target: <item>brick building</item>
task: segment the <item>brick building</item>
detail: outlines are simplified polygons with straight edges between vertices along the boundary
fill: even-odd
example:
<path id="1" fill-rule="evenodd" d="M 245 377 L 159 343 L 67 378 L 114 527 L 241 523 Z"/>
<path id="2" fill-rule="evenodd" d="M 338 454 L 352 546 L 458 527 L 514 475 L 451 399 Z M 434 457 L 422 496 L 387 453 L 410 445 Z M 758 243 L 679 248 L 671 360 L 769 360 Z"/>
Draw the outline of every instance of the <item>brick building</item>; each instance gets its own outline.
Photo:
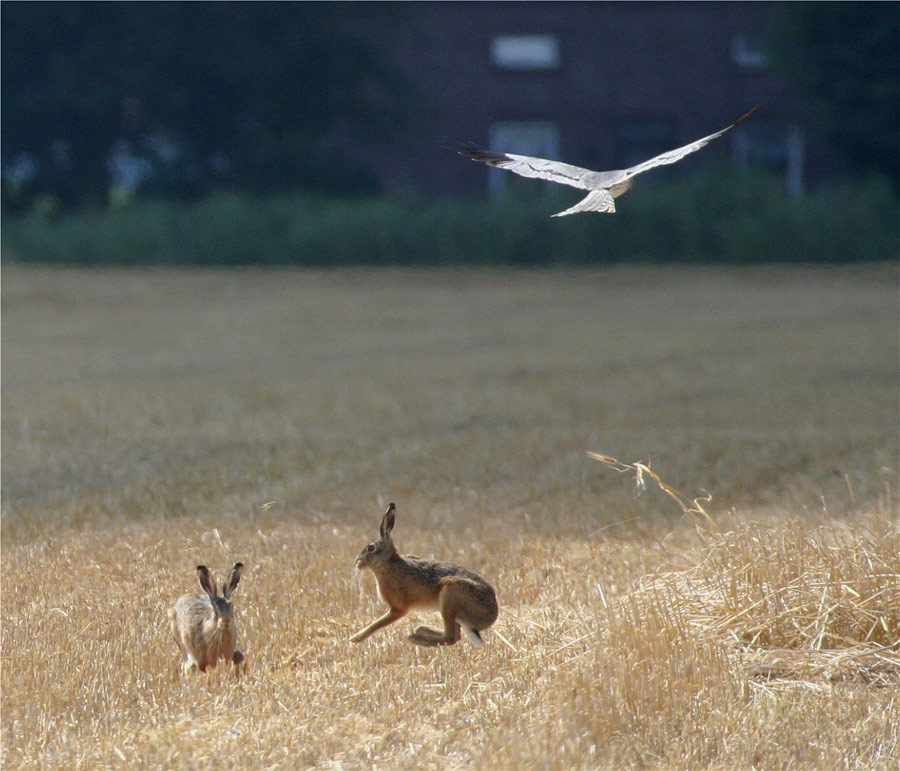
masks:
<path id="1" fill-rule="evenodd" d="M 367 148 L 368 165 L 388 189 L 439 195 L 501 190 L 512 175 L 471 163 L 440 147 L 441 140 L 471 141 L 498 150 L 555 158 L 595 169 L 621 168 L 724 127 L 755 105 L 761 105 L 758 115 L 722 140 L 678 167 L 653 174 L 679 174 L 689 167 L 730 156 L 734 163 L 760 162 L 781 172 L 789 190 L 796 192 L 829 171 L 830 160 L 810 128 L 791 86 L 771 73 L 760 43 L 770 3 L 645 2 L 417 3 L 399 5 L 392 33 L 391 58 L 419 90 L 423 108 L 399 131 L 393 144 Z"/>

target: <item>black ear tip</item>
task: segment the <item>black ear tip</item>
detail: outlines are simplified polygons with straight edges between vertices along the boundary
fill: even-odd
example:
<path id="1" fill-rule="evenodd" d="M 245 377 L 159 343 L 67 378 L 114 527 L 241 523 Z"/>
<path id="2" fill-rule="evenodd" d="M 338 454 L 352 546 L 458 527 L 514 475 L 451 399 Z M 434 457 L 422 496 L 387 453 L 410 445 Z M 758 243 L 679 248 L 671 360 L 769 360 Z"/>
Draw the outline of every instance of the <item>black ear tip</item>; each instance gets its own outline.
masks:
<path id="1" fill-rule="evenodd" d="M 208 571 L 208 568 L 204 565 L 198 565 L 197 567 L 197 571 L 206 572 Z"/>
<path id="2" fill-rule="evenodd" d="M 244 565 L 240 562 L 236 562 L 233 566 L 233 569 L 243 569 Z"/>
<path id="3" fill-rule="evenodd" d="M 394 512 L 396 509 L 395 503 L 391 502 L 388 506 L 388 512 Z"/>

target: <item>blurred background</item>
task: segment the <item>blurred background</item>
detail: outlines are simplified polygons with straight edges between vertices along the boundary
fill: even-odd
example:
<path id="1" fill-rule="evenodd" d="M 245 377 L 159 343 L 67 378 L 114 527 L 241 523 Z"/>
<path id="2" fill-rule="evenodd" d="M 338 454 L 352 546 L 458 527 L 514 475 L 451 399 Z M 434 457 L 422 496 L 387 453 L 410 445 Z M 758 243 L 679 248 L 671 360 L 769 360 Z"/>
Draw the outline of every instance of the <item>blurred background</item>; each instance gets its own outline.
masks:
<path id="1" fill-rule="evenodd" d="M 25 261 L 150 264 L 593 264 L 626 260 L 703 262 L 852 261 L 896 258 L 900 253 L 897 223 L 900 157 L 900 6 L 896 3 L 63 3 L 2 3 L 2 199 L 4 256 Z M 761 109 L 749 122 L 683 163 L 644 176 L 614 216 L 586 215 L 550 221 L 549 215 L 581 197 L 575 192 L 471 163 L 441 145 L 464 140 L 501 150 L 561 159 L 595 169 L 621 168 L 722 128 L 758 103 Z"/>

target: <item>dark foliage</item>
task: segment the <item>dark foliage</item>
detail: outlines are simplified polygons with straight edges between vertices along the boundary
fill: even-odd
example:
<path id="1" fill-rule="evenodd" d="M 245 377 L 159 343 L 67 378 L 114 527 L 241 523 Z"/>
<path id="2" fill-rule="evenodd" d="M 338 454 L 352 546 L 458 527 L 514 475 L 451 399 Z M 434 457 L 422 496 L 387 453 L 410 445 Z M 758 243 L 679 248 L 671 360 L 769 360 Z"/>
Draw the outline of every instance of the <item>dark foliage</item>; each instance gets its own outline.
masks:
<path id="1" fill-rule="evenodd" d="M 3 229 L 3 254 L 25 261 L 72 264 L 293 265 L 313 267 L 360 265 L 520 265 L 524 266 L 593 265 L 627 262 L 759 263 L 764 262 L 843 262 L 895 260 L 900 256 L 900 235 L 896 227 L 897 198 L 886 179 L 822 188 L 798 201 L 790 199 L 777 180 L 764 173 L 711 170 L 670 184 L 648 185 L 623 200 L 616 215 L 584 214 L 558 219 L 548 216 L 572 201 L 568 190 L 544 197 L 512 195 L 500 201 L 413 201 L 376 198 L 351 201 L 303 195 L 256 197 L 218 194 L 191 204 L 145 201 L 125 208 L 48 219 L 34 214 L 8 220 Z"/>
<path id="2" fill-rule="evenodd" d="M 893 2 L 871 2 L 801 3 L 778 3 L 773 12 L 769 46 L 775 65 L 800 88 L 825 129 L 826 137 L 839 148 L 854 172 L 875 172 L 888 176 L 900 190 L 900 4 Z"/>
<path id="3" fill-rule="evenodd" d="M 31 3 L 5 2 L 2 7 L 3 160 L 7 166 L 23 153 L 40 161 L 34 185 L 69 204 L 105 199 L 110 149 L 124 139 L 133 155 L 150 160 L 155 169 L 145 193 L 192 196 L 214 186 L 270 191 L 294 187 L 324 190 L 343 188 L 350 178 L 357 189 L 372 192 L 376 183 L 346 161 L 334 166 L 333 150 L 323 141 L 337 130 L 362 139 L 389 128 L 404 112 L 395 105 L 409 98 L 407 85 L 387 66 L 383 53 L 395 8 L 391 4 L 238 2 Z M 4 203 L 14 205 L 15 191 L 5 184 Z M 380 29 L 376 46 L 373 25 Z"/>

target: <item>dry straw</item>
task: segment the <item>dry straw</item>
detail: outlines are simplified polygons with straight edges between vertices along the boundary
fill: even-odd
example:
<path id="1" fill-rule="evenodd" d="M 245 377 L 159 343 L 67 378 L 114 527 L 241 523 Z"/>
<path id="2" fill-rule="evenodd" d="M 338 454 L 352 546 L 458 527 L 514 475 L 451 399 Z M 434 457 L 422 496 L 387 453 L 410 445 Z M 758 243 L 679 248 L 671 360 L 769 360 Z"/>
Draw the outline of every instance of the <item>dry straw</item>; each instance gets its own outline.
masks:
<path id="1" fill-rule="evenodd" d="M 3 461 L 0 764 L 4 768 L 516 769 L 897 769 L 900 756 L 896 501 L 897 269 L 617 270 L 576 273 L 28 271 L 12 263 L 3 273 Z M 370 579 L 354 580 L 353 558 L 366 543 L 380 493 L 404 502 L 404 550 L 468 566 L 495 584 L 501 611 L 482 652 L 458 645 L 432 650 L 410 645 L 399 632 L 353 646 L 347 638 L 381 608 Z M 242 646 L 252 666 L 240 683 L 224 668 L 184 678 L 165 612 L 195 581 L 197 563 L 221 565 L 245 562 L 238 607 Z M 627 458 L 654 447 L 654 465 L 613 463 L 649 489 L 637 506 L 622 478 L 582 454 L 601 440 Z M 715 505 L 679 494 L 657 472 L 684 490 L 715 489 Z M 436 620 L 430 612 L 403 622 L 403 631 Z"/>
<path id="2" fill-rule="evenodd" d="M 622 473 L 632 472 L 640 490 L 648 477 L 706 532 L 706 544 L 700 560 L 689 568 L 655 575 L 622 600 L 634 607 L 679 608 L 681 623 L 709 639 L 726 644 L 751 679 L 769 682 L 787 679 L 806 682 L 855 681 L 883 685 L 900 683 L 900 530 L 887 516 L 872 521 L 867 532 L 834 520 L 814 527 L 794 519 L 774 527 L 736 521 L 732 529 L 724 532 L 702 505 L 710 499 L 691 499 L 660 479 L 646 463 L 624 463 L 607 455 L 591 452 L 587 455 Z"/>

